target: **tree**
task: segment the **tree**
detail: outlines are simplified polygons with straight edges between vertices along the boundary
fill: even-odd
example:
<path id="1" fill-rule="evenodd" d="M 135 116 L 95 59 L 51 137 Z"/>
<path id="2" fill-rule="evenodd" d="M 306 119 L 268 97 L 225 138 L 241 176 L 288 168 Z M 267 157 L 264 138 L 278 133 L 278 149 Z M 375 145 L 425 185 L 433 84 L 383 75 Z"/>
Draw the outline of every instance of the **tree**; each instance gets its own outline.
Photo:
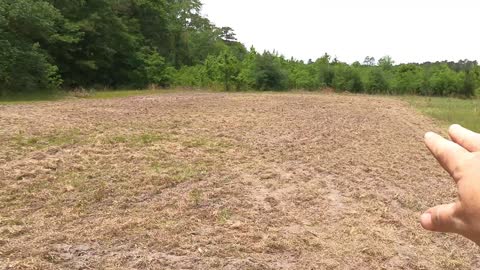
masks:
<path id="1" fill-rule="evenodd" d="M 2 49 L 0 53 L 0 87 L 2 95 L 10 93 L 15 93 L 38 90 L 49 90 L 58 87 L 62 82 L 58 74 L 58 67 L 50 60 L 49 56 L 42 47 L 45 47 L 58 42 L 66 42 L 71 41 L 68 37 L 61 34 L 63 19 L 61 13 L 50 4 L 44 1 L 24 0 L 4 0 L 0 2 L 0 45 Z M 35 17 L 30 15 L 35 13 Z"/>
<path id="2" fill-rule="evenodd" d="M 390 90 L 388 82 L 385 77 L 385 76 L 384 72 L 380 69 L 373 69 L 369 74 L 366 85 L 367 92 L 372 94 L 379 93 L 386 93 Z"/>
<path id="3" fill-rule="evenodd" d="M 239 71 L 240 72 L 239 68 L 239 64 L 238 61 L 229 50 L 224 50 L 219 56 L 218 61 L 224 84 L 224 88 L 226 91 L 230 91 L 231 89 L 232 84 L 236 81 Z"/>
<path id="4" fill-rule="evenodd" d="M 310 90 L 331 87 L 338 91 L 378 93 L 472 96 L 480 82 L 480 68 L 477 62 L 468 60 L 432 62 L 420 64 L 396 65 L 390 56 L 384 56 L 376 62 L 374 57 L 367 56 L 362 64 L 358 61 L 350 65 L 343 63 L 336 57 L 325 54 L 314 62 L 286 58 L 275 51 L 258 54 L 253 47 L 249 50 L 238 40 L 232 28 L 216 26 L 200 13 L 202 5 L 199 0 L 0 0 L 0 91 L 2 95 L 30 91 L 42 91 L 63 87 L 68 89 L 78 87 L 145 87 L 150 84 L 166 87 L 172 85 L 196 88 L 278 90 L 301 88 Z"/>
<path id="5" fill-rule="evenodd" d="M 364 61 L 364 65 L 369 66 L 375 66 L 376 64 L 375 58 L 374 57 L 366 56 L 366 57 Z"/>
<path id="6" fill-rule="evenodd" d="M 382 68 L 384 70 L 390 70 L 392 69 L 395 62 L 393 60 L 390 56 L 384 56 L 378 60 L 378 66 Z M 373 60 L 374 62 L 374 59 Z"/>
<path id="7" fill-rule="evenodd" d="M 454 71 L 449 68 L 447 64 L 442 64 L 435 66 L 432 70 L 428 83 L 428 87 L 430 88 L 433 95 L 442 96 L 446 96 L 458 94 L 460 93 L 463 86 L 463 79 Z"/>
<path id="8" fill-rule="evenodd" d="M 318 88 L 318 82 L 315 70 L 313 66 L 313 61 L 312 64 L 306 65 L 301 61 L 289 61 L 287 65 L 288 71 L 288 75 L 289 83 L 288 85 L 290 89 L 304 89 L 313 90 Z"/>
<path id="9" fill-rule="evenodd" d="M 466 97 L 471 97 L 475 95 L 476 83 L 474 75 L 474 72 L 467 70 L 464 74 L 463 88 L 461 92 L 460 90 L 460 94 Z"/>
<path id="10" fill-rule="evenodd" d="M 333 84 L 336 90 L 344 90 L 356 93 L 362 92 L 364 87 L 359 74 L 357 70 L 354 68 L 345 64 L 342 64 L 335 66 L 335 75 Z"/>
<path id="11" fill-rule="evenodd" d="M 257 57 L 257 53 L 254 47 L 252 45 L 249 52 L 240 64 L 240 69 L 239 73 L 237 77 L 237 91 L 243 88 L 247 90 L 255 88 L 256 80 L 256 75 L 255 73 L 257 69 L 256 65 Z"/>
<path id="12" fill-rule="evenodd" d="M 162 87 L 166 87 L 171 85 L 173 78 L 173 68 L 167 65 L 164 57 L 163 57 L 154 49 L 148 47 L 145 47 L 138 53 L 137 57 L 141 60 L 141 64 L 138 71 L 143 78 L 142 85 L 150 84 L 154 84 Z"/>
<path id="13" fill-rule="evenodd" d="M 320 86 L 323 87 L 332 87 L 333 85 L 334 78 L 335 74 L 332 67 L 331 68 L 330 60 L 330 56 L 326 53 L 314 63 L 318 71 L 319 81 Z"/>
<path id="14" fill-rule="evenodd" d="M 221 27 L 220 30 L 221 31 L 220 38 L 226 42 L 228 43 L 232 42 L 236 42 L 237 40 L 236 35 L 233 30 L 232 28 L 228 27 Z"/>
<path id="15" fill-rule="evenodd" d="M 396 71 L 394 83 L 393 87 L 397 93 L 402 94 L 418 94 L 422 88 L 422 84 L 424 75 L 423 73 L 423 69 L 416 65 L 412 64 L 405 64 L 399 66 Z"/>
<path id="16" fill-rule="evenodd" d="M 285 90 L 287 87 L 287 82 L 288 78 L 285 70 L 282 69 L 280 63 L 276 59 L 275 55 L 269 52 L 265 52 L 261 55 L 257 55 L 256 64 L 256 79 L 255 88 L 261 90 Z"/>

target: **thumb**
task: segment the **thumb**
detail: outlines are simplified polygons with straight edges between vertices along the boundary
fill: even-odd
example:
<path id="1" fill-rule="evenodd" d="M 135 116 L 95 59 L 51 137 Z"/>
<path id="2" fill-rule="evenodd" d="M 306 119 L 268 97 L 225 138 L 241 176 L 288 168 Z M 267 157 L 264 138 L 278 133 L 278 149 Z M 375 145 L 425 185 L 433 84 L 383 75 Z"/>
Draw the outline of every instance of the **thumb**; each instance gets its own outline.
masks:
<path id="1" fill-rule="evenodd" d="M 421 217 L 421 224 L 423 228 L 430 231 L 441 232 L 452 232 L 456 233 L 460 232 L 461 221 L 455 217 L 457 212 L 459 208 L 459 203 L 453 203 L 451 204 L 441 205 L 430 209 L 425 213 Z"/>

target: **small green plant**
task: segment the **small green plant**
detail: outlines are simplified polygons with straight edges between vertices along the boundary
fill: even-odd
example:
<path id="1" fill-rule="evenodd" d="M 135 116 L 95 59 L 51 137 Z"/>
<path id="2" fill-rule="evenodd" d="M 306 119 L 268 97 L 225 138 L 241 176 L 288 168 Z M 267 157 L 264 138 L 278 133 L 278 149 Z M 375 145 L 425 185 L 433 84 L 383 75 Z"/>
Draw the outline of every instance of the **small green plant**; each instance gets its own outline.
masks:
<path id="1" fill-rule="evenodd" d="M 177 167 L 172 168 L 169 172 L 170 179 L 177 183 L 183 182 L 193 178 L 199 175 L 200 172 L 193 166 L 186 165 L 182 165 Z"/>
<path id="2" fill-rule="evenodd" d="M 197 207 L 200 205 L 202 197 L 202 192 L 198 189 L 193 189 L 190 193 L 190 197 L 194 205 Z"/>
<path id="3" fill-rule="evenodd" d="M 140 141 L 144 144 L 150 144 L 158 140 L 158 137 L 156 135 L 148 134 L 142 134 L 140 137 Z"/>
<path id="4" fill-rule="evenodd" d="M 124 136 L 113 136 L 115 137 L 108 138 L 107 141 L 108 143 L 113 144 L 125 143 L 129 140 Z"/>
<path id="5" fill-rule="evenodd" d="M 63 131 L 59 133 L 37 136 L 32 136 L 21 133 L 11 138 L 11 142 L 12 142 L 19 147 L 33 147 L 37 149 L 41 149 L 46 147 L 55 146 L 60 146 L 76 144 L 81 141 L 81 135 L 79 129 L 71 129 L 73 130 Z"/>
<path id="6" fill-rule="evenodd" d="M 224 208 L 220 210 L 218 214 L 218 220 L 220 224 L 224 224 L 230 220 L 232 215 L 231 211 L 228 208 Z"/>
<path id="7" fill-rule="evenodd" d="M 16 145 L 23 147 L 33 146 L 37 144 L 39 142 L 39 138 L 35 137 L 25 137 L 24 135 L 20 134 L 13 137 L 13 141 L 14 141 Z"/>

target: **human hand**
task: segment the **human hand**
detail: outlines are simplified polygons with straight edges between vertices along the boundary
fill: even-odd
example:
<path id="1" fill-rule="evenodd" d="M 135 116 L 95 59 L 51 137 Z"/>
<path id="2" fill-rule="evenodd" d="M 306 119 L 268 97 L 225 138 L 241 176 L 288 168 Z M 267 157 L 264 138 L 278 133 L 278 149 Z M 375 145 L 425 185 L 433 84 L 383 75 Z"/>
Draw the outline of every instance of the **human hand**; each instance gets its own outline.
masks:
<path id="1" fill-rule="evenodd" d="M 457 233 L 473 241 L 480 246 L 480 135 L 464 128 L 458 125 L 452 125 L 449 130 L 449 135 L 452 141 L 447 140 L 437 134 L 430 132 L 425 135 L 425 142 L 427 146 L 443 168 L 453 177 L 458 189 L 458 201 L 454 203 L 433 207 L 421 216 L 421 225 L 427 230 L 439 232 Z"/>

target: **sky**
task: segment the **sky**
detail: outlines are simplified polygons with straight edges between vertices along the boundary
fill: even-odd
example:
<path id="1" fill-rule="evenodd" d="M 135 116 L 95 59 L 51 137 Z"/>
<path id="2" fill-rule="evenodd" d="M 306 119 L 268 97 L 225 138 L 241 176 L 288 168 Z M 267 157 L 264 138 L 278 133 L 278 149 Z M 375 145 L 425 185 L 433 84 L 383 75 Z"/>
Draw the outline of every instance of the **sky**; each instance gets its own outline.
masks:
<path id="1" fill-rule="evenodd" d="M 204 0 L 202 13 L 218 26 L 228 26 L 233 28 L 239 40 L 249 48 L 252 44 L 258 51 L 275 50 L 287 57 L 305 60 L 316 59 L 326 53 L 336 57 L 341 61 L 349 63 L 356 61 L 362 62 L 366 56 L 372 56 L 377 59 L 388 54 L 397 63 L 468 59 L 480 61 L 480 1 L 468 0 L 326 0 Z"/>

